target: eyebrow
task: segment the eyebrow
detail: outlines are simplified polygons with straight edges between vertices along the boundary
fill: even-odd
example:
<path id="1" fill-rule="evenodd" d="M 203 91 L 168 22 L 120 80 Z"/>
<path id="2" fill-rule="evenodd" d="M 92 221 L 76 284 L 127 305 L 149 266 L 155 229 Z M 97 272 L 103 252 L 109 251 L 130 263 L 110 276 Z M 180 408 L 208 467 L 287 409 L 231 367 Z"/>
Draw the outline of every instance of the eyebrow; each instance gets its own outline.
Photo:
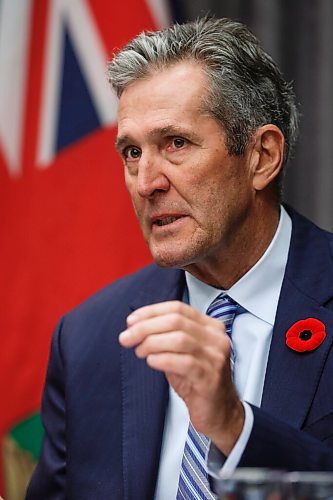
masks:
<path id="1" fill-rule="evenodd" d="M 160 127 L 156 128 L 148 132 L 148 137 L 153 138 L 157 136 L 166 136 L 170 135 L 175 136 L 185 136 L 194 141 L 199 141 L 198 135 L 193 132 L 183 128 L 173 125 L 168 125 L 170 126 Z M 116 141 L 115 146 L 119 152 L 125 144 L 136 143 L 128 134 L 123 136 L 119 136 Z"/>
<path id="2" fill-rule="evenodd" d="M 124 136 L 117 137 L 115 144 L 116 149 L 119 151 L 121 150 L 123 145 L 126 144 L 130 143 L 131 141 L 129 136 L 126 135 Z"/>

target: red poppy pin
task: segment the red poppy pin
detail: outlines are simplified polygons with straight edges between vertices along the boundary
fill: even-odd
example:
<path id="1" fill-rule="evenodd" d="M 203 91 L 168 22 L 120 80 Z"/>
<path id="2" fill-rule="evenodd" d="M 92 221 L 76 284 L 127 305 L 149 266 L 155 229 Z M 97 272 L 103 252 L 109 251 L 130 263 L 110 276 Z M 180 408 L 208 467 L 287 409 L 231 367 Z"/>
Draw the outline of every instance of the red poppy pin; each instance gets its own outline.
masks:
<path id="1" fill-rule="evenodd" d="M 286 334 L 286 343 L 288 347 L 298 352 L 312 351 L 319 347 L 324 340 L 326 336 L 325 326 L 320 320 L 313 318 L 308 318 L 306 319 L 297 321 L 295 324 L 293 324 Z"/>

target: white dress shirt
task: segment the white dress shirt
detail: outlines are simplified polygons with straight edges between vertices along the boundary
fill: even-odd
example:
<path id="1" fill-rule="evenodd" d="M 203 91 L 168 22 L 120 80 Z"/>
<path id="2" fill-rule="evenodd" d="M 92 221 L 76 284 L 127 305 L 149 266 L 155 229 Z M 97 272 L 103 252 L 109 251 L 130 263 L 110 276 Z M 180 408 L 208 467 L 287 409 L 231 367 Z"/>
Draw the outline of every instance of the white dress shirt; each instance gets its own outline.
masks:
<path id="1" fill-rule="evenodd" d="M 252 430 L 253 418 L 252 410 L 245 402 L 260 406 L 269 351 L 279 296 L 287 261 L 291 235 L 291 220 L 285 209 L 281 207 L 279 224 L 273 240 L 260 260 L 237 282 L 226 293 L 247 311 L 235 317 L 232 332 L 232 337 L 235 360 L 233 376 L 238 393 L 245 407 L 245 425 L 238 441 L 222 467 L 223 472 L 232 472 L 237 466 Z M 155 500 L 171 500 L 176 498 L 180 469 L 189 421 L 189 417 L 186 405 L 170 386 L 169 395 L 169 402 L 166 416 L 157 485 L 155 493 Z M 208 306 L 222 291 L 200 281 L 190 274 L 186 273 L 187 292 L 189 304 L 202 313 L 206 313 Z M 215 461 L 214 445 L 211 445 L 208 456 L 209 470 L 213 475 L 217 474 L 222 464 Z"/>

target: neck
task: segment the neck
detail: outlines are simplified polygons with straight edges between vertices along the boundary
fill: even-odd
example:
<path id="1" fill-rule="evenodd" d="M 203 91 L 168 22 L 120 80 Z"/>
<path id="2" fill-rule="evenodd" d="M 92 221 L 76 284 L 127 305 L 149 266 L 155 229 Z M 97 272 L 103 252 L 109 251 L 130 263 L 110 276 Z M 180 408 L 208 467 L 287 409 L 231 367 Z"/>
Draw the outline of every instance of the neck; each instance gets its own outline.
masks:
<path id="1" fill-rule="evenodd" d="M 279 208 L 275 205 L 264 205 L 257 211 L 257 215 L 247 218 L 244 222 L 243 226 L 223 247 L 216 250 L 199 262 L 188 265 L 184 268 L 198 279 L 214 287 L 227 290 L 252 268 L 264 254 L 272 240 L 276 232 L 279 220 Z"/>

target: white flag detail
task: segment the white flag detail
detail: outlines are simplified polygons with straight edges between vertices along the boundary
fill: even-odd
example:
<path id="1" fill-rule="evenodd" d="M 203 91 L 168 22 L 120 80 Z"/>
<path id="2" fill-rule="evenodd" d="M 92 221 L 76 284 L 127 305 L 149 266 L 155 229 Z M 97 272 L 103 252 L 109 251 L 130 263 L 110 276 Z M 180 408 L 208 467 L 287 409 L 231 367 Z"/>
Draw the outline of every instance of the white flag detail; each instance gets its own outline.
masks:
<path id="1" fill-rule="evenodd" d="M 47 168 L 54 157 L 60 94 L 62 81 L 62 74 L 60 70 L 63 60 L 64 51 L 63 42 L 63 36 L 65 23 L 73 43 L 93 101 L 100 120 L 102 124 L 115 124 L 116 116 L 117 100 L 106 80 L 106 65 L 107 57 L 99 34 L 96 28 L 94 19 L 88 4 L 85 0 L 53 0 L 49 15 L 46 57 L 44 68 L 44 76 L 40 126 L 39 143 L 37 157 L 37 163 L 40 168 Z"/>
<path id="2" fill-rule="evenodd" d="M 30 30 L 31 0 L 1 0 L 0 5 L 0 121 L 0 144 L 10 176 L 18 176 L 21 172 L 22 164 L 21 160 L 23 133 L 23 123 L 25 108 L 25 100 L 29 39 Z"/>

